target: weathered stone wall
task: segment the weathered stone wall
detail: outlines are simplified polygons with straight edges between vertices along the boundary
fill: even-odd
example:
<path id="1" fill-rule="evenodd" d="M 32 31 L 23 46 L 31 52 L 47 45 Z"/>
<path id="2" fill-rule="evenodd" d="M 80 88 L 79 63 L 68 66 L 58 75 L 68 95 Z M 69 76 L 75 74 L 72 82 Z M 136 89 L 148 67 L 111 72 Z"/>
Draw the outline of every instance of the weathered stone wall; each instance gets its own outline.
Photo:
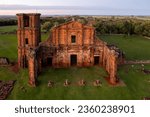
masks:
<path id="1" fill-rule="evenodd" d="M 0 100 L 2 100 L 6 99 L 8 95 L 9 95 L 12 90 L 14 86 L 15 81 L 11 81 L 13 80 L 5 82 L 4 81 L 0 81 Z"/>
<path id="2" fill-rule="evenodd" d="M 118 55 L 116 51 L 112 49 L 109 48 L 105 42 L 103 50 L 103 58 L 102 62 L 103 60 L 102 64 L 104 68 L 105 68 L 109 75 L 109 79 L 110 83 L 115 84 L 117 83 L 117 66 L 118 62 L 117 64 Z"/>
<path id="3" fill-rule="evenodd" d="M 79 67 L 84 66 L 92 66 L 94 61 L 93 59 L 94 55 L 94 29 L 91 27 L 82 25 L 81 23 L 74 21 L 72 21 L 59 26 L 53 28 L 51 32 L 51 37 L 45 42 L 42 45 L 44 49 L 43 50 L 43 54 L 41 54 L 45 56 L 41 56 L 46 60 L 47 58 L 45 57 L 52 57 L 53 59 L 53 63 L 52 61 L 53 67 L 69 67 L 71 66 L 70 61 L 71 61 L 70 58 L 71 55 L 77 55 L 77 65 L 75 65 Z M 71 42 L 71 35 L 76 36 L 76 42 L 74 43 Z M 52 48 L 56 48 L 54 52 Z M 46 45 L 46 49 L 45 47 Z M 50 44 L 47 44 L 48 43 Z"/>
<path id="4" fill-rule="evenodd" d="M 37 55 L 37 51 L 34 49 L 30 48 L 29 50 L 28 48 L 28 62 L 29 76 L 29 84 L 32 86 L 36 86 L 36 82 L 38 73 L 38 66 Z"/>
<path id="5" fill-rule="evenodd" d="M 52 66 L 56 68 L 65 67 L 70 67 L 71 65 L 70 60 L 71 62 L 70 57 L 72 55 L 77 55 L 77 65 L 75 65 L 79 67 L 86 66 L 92 66 L 93 64 L 93 56 L 94 56 L 92 51 L 94 51 L 90 48 L 86 48 L 82 49 L 82 47 L 78 46 L 80 47 L 75 46 L 77 47 L 72 47 L 74 46 L 70 47 L 66 48 L 67 47 L 57 49 L 57 50 L 52 53 L 51 54 L 51 49 L 49 48 L 46 49 L 46 47 L 44 51 L 42 51 L 42 55 L 45 55 L 41 57 L 44 59 L 42 60 L 47 60 L 47 58 L 52 58 Z"/>
<path id="6" fill-rule="evenodd" d="M 81 46 L 86 45 L 90 45 L 94 43 L 94 29 L 91 27 L 82 25 L 81 23 L 74 21 L 66 23 L 63 25 L 61 25 L 53 28 L 51 32 L 51 37 L 49 39 L 53 45 L 57 46 L 62 45 L 68 46 L 77 45 Z M 75 44 L 73 43 L 71 43 L 71 37 L 72 35 L 76 36 L 76 40 L 77 39 Z"/>

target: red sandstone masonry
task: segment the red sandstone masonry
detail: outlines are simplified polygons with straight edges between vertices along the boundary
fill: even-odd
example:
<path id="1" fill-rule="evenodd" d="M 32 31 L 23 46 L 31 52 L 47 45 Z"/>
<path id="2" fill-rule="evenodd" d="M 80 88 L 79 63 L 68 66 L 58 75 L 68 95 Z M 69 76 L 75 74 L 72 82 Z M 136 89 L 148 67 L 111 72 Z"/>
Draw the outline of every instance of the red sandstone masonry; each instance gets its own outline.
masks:
<path id="1" fill-rule="evenodd" d="M 109 48 L 106 43 L 101 40 L 96 38 L 95 34 L 95 30 L 94 28 L 90 26 L 84 25 L 76 21 L 74 21 L 68 22 L 52 28 L 50 37 L 44 42 L 40 43 L 41 39 L 40 24 L 40 14 L 17 14 L 18 18 L 18 30 L 17 34 L 18 38 L 18 64 L 20 68 L 23 68 L 28 67 L 29 71 L 29 83 L 31 86 L 35 86 L 38 75 L 42 70 L 42 68 L 46 65 L 56 68 L 60 68 L 69 67 L 73 65 L 80 67 L 85 67 L 92 66 L 97 63 L 99 66 L 101 65 L 105 68 L 109 75 L 109 80 L 112 84 L 116 84 L 117 82 L 117 66 L 119 62 L 118 54 L 120 54 L 118 52 L 113 49 Z"/>

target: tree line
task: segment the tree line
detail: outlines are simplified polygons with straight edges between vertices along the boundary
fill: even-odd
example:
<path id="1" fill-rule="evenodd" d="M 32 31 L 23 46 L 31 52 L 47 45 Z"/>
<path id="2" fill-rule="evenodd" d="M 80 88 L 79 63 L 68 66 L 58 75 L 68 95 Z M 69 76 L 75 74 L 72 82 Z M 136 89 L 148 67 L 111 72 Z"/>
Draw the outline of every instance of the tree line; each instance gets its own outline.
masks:
<path id="1" fill-rule="evenodd" d="M 0 26 L 6 26 L 17 25 L 17 20 L 13 19 L 0 19 Z"/>
<path id="2" fill-rule="evenodd" d="M 52 18 L 43 19 L 42 25 L 42 29 L 46 31 L 46 32 L 50 30 L 53 26 L 58 25 L 65 22 L 69 21 L 73 19 L 77 20 L 82 23 L 84 24 L 93 25 L 95 27 L 97 35 L 98 34 L 120 34 L 131 35 L 135 34 L 138 35 L 149 36 L 150 38 L 150 20 L 143 20 L 136 18 L 128 17 L 116 18 L 118 17 L 102 18 L 100 17 L 96 18 L 92 17 L 88 17 L 72 16 L 73 17 L 68 17 L 66 18 L 62 17 L 56 18 L 50 17 Z"/>
<path id="3" fill-rule="evenodd" d="M 42 17 L 41 20 L 41 24 L 42 32 L 49 32 L 49 30 L 53 27 L 66 22 L 73 20 L 73 19 L 78 21 L 82 23 L 83 24 L 93 25 L 95 27 L 97 35 L 98 34 L 123 34 L 130 35 L 134 34 L 138 35 L 149 36 L 150 38 L 150 20 L 142 20 L 135 17 L 125 17 L 119 18 L 116 16 L 111 17 L 107 18 L 100 17 L 84 16 L 62 16 L 64 17 L 59 16 L 57 17 Z M 0 26 L 4 26 L 17 25 L 17 20 L 15 19 L 0 19 Z"/>
<path id="4" fill-rule="evenodd" d="M 146 36 L 150 36 L 150 21 L 148 20 L 142 20 L 135 18 L 125 18 L 121 19 L 111 18 L 101 19 L 99 18 L 95 20 L 95 22 L 94 26 L 96 29 L 97 34 L 122 34 L 131 35 L 133 34 Z"/>

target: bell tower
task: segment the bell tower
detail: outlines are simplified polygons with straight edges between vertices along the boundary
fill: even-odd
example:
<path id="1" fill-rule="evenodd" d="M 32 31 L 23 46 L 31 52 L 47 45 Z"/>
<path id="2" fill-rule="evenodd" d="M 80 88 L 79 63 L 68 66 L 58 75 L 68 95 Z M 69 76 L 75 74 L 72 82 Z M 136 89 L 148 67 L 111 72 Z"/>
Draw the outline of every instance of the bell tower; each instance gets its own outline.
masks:
<path id="1" fill-rule="evenodd" d="M 40 14 L 38 13 L 31 13 L 29 14 L 17 14 L 18 22 L 18 28 L 17 32 L 18 42 L 18 64 L 19 68 L 26 68 L 28 65 L 27 55 L 27 51 L 29 48 L 33 48 L 34 49 L 38 46 L 41 41 L 41 37 L 40 20 Z"/>

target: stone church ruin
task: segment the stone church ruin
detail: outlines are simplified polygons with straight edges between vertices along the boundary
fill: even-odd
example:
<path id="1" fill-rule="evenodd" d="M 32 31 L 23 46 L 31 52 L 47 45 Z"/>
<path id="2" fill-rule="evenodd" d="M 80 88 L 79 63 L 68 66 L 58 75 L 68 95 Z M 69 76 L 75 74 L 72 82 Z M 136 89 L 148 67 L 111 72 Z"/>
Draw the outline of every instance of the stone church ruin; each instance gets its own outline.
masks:
<path id="1" fill-rule="evenodd" d="M 56 68 L 68 68 L 72 66 L 83 67 L 88 67 L 96 65 L 102 66 L 107 72 L 109 75 L 109 82 L 112 84 L 116 84 L 118 80 L 117 75 L 117 66 L 123 62 L 123 55 L 121 51 L 119 49 L 112 45 L 107 45 L 107 43 L 101 40 L 96 37 L 95 30 L 92 26 L 84 25 L 76 21 L 72 21 L 56 26 L 51 29 L 49 38 L 45 41 L 41 43 L 41 35 L 40 18 L 40 14 L 36 13 L 36 14 L 31 13 L 29 14 L 17 14 L 18 20 L 18 29 L 17 33 L 18 39 L 18 62 L 19 68 L 28 68 L 29 72 L 29 84 L 32 86 L 36 86 L 36 81 L 39 74 L 45 66 L 50 66 Z"/>

